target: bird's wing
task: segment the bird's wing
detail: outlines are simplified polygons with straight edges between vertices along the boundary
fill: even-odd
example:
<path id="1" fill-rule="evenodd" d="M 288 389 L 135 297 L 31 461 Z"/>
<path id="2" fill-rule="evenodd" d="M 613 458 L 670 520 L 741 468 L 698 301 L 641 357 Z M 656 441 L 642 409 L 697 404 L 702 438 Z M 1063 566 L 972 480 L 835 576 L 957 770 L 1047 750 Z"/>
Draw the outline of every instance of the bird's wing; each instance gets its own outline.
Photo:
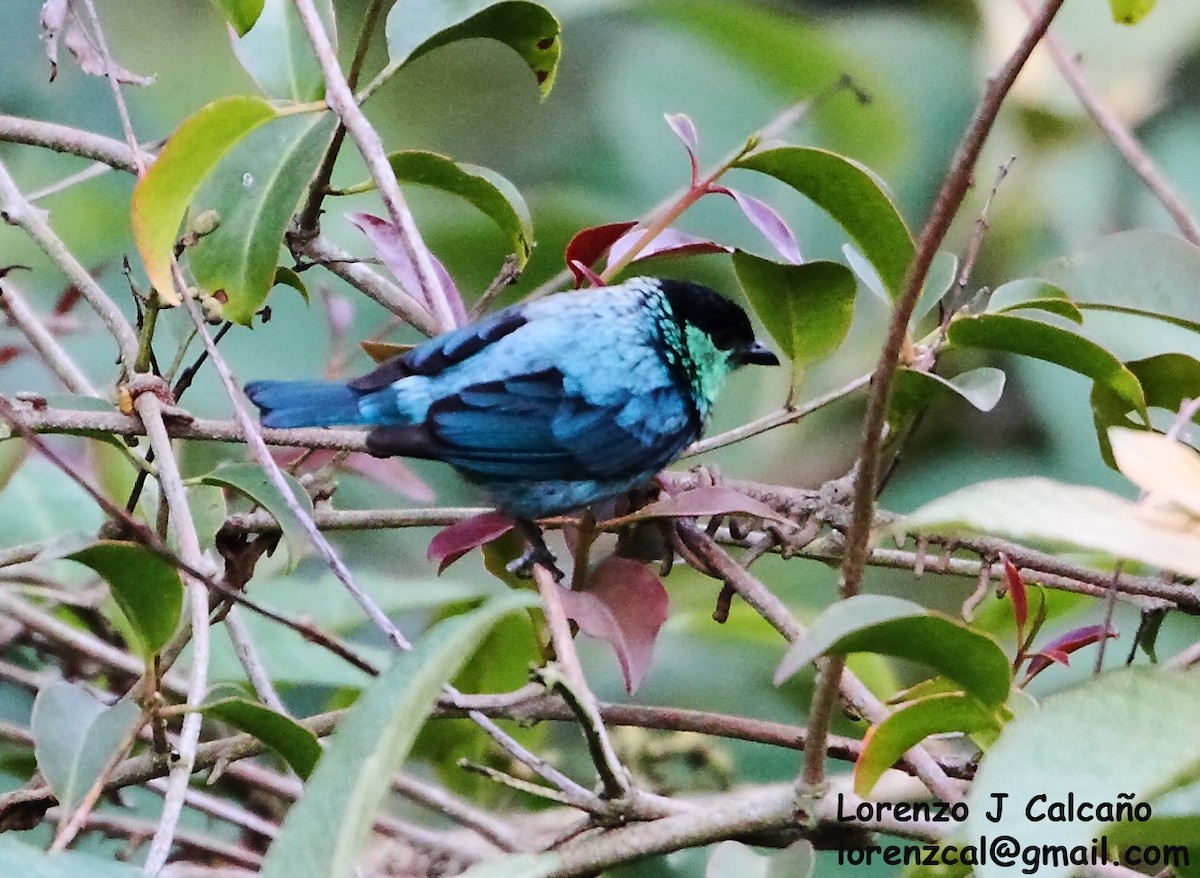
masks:
<path id="1" fill-rule="evenodd" d="M 436 337 L 401 355 L 388 359 L 373 371 L 350 382 L 352 388 L 362 393 L 368 393 L 384 389 L 396 381 L 412 375 L 436 375 L 448 367 L 459 363 L 524 325 L 528 321 L 521 306 L 514 306 L 495 313 L 484 319 Z"/>
<path id="2" fill-rule="evenodd" d="M 566 387 L 561 371 L 552 369 L 471 385 L 432 404 L 421 430 L 426 447 L 424 456 L 436 457 L 467 471 L 494 478 L 565 480 L 630 478 L 665 465 L 699 432 L 695 415 L 672 385 L 625 397 L 618 405 L 598 405 Z M 382 453 L 388 451 L 386 428 L 380 428 L 374 442 Z M 411 436 L 396 444 L 396 453 L 412 453 Z"/>

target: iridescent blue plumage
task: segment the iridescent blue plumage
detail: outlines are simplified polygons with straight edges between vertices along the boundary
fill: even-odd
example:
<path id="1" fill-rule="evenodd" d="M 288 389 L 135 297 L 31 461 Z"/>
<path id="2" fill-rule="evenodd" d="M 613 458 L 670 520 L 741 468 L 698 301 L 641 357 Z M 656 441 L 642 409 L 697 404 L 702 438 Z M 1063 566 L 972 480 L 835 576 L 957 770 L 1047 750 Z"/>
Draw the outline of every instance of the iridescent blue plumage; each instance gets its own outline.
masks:
<path id="1" fill-rule="evenodd" d="M 638 278 L 617 286 L 560 294 L 504 309 L 478 322 L 437 337 L 349 383 L 259 381 L 247 385 L 246 393 L 261 410 L 264 427 L 287 427 L 344 424 L 371 426 L 367 447 L 378 456 L 401 455 L 445 461 L 487 492 L 499 508 L 520 519 L 532 520 L 578 508 L 644 484 L 700 436 L 718 388 L 730 371 L 744 363 L 777 364 L 776 357 L 756 342 L 744 311 L 709 289 L 686 282 Z"/>

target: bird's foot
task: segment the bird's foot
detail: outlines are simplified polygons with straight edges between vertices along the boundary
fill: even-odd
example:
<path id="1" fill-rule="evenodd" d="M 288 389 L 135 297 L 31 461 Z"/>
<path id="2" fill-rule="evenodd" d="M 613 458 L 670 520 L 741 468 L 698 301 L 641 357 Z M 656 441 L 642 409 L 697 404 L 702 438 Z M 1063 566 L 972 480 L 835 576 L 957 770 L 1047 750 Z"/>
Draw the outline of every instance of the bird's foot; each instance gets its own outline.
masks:
<path id="1" fill-rule="evenodd" d="M 533 567 L 538 564 L 550 571 L 556 580 L 560 582 L 564 579 L 564 575 L 556 565 L 556 558 L 546 546 L 540 529 L 535 522 L 517 519 L 517 530 L 525 537 L 528 547 L 522 555 L 507 565 L 506 569 L 512 574 L 520 578 L 529 579 L 533 577 Z"/>
<path id="2" fill-rule="evenodd" d="M 506 565 L 507 571 L 521 579 L 531 579 L 533 575 L 533 569 L 535 565 L 543 566 L 552 573 L 557 582 L 564 580 L 564 573 L 557 567 L 555 555 L 543 544 L 528 547 L 523 554 Z"/>

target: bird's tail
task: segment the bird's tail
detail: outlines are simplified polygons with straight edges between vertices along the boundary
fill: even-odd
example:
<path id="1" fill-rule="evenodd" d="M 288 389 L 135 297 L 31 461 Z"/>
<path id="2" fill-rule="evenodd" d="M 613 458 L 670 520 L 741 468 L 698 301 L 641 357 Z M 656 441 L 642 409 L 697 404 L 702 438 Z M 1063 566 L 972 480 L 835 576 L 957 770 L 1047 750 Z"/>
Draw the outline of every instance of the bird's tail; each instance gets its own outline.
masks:
<path id="1" fill-rule="evenodd" d="M 273 428 L 366 424 L 368 420 L 359 409 L 361 394 L 344 383 L 316 381 L 277 381 L 265 380 L 248 383 L 244 388 L 246 395 L 260 409 L 262 426 Z"/>

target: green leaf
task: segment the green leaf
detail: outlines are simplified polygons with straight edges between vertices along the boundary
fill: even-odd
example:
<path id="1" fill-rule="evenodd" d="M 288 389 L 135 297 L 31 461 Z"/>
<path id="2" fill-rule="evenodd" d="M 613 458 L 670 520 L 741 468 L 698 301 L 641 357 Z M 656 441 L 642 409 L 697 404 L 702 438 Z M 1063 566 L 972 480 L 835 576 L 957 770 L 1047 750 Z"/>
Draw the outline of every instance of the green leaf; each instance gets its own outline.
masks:
<path id="1" fill-rule="evenodd" d="M 1168 353 L 1125 363 L 1143 387 L 1147 407 L 1163 409 L 1172 412 L 1178 412 L 1185 401 L 1200 396 L 1200 361 L 1182 353 Z M 1095 424 L 1103 458 L 1109 466 L 1115 468 L 1107 433 L 1109 428 L 1119 426 L 1135 429 L 1141 427 L 1126 416 L 1133 407 L 1102 384 L 1093 385 L 1091 402 Z"/>
<path id="2" fill-rule="evenodd" d="M 819 615 L 806 634 L 793 643 L 774 677 L 778 685 L 817 657 L 829 653 L 871 652 L 910 660 L 931 667 L 959 684 L 969 693 L 992 705 L 1002 704 L 1009 696 L 1011 677 L 1008 659 L 994 639 L 947 617 L 936 614 L 913 602 L 884 595 L 859 595 L 835 603 Z"/>
<path id="3" fill-rule="evenodd" d="M 1200 249 L 1176 235 L 1147 229 L 1140 229 L 1105 236 L 1086 252 L 1053 262 L 1043 272 L 1048 280 L 1058 285 L 1082 308 L 1093 306 L 1116 306 L 1189 321 L 1193 326 L 1200 325 Z"/>
<path id="4" fill-rule="evenodd" d="M 205 485 L 190 485 L 186 489 L 188 506 L 193 519 L 199 543 L 202 549 L 213 546 L 217 533 L 224 524 L 227 516 L 227 505 L 223 490 L 217 486 Z"/>
<path id="5" fill-rule="evenodd" d="M 217 229 L 199 240 L 188 252 L 188 263 L 198 283 L 215 294 L 220 291 L 225 295 L 224 318 L 248 326 L 277 280 L 277 263 L 287 225 L 318 164 L 335 124 L 335 117 L 329 113 L 287 116 L 249 133 L 234 146 L 209 175 L 192 201 L 196 211 L 213 209 L 221 216 Z"/>
<path id="6" fill-rule="evenodd" d="M 12 832 L 0 836 L 0 875 L 28 878 L 101 878 L 140 878 L 143 874 L 140 868 L 110 859 L 68 850 L 51 854 L 17 840 Z"/>
<path id="7" fill-rule="evenodd" d="M 505 236 L 521 267 L 527 262 L 532 250 L 532 220 L 527 204 L 511 182 L 491 170 L 470 164 L 458 163 L 444 155 L 423 150 L 409 150 L 390 154 L 388 158 L 399 182 L 428 186 L 466 200 L 495 222 Z M 347 195 L 374 189 L 374 181 L 368 180 L 338 192 Z"/>
<path id="8" fill-rule="evenodd" d="M 903 368 L 898 371 L 891 404 L 892 416 L 902 418 L 925 407 L 935 398 L 943 396 L 948 392 L 959 396 L 980 411 L 987 412 L 993 409 L 1001 397 L 1007 378 L 1002 370 L 991 367 L 981 367 L 960 374 L 950 379 L 932 373 Z"/>
<path id="9" fill-rule="evenodd" d="M 995 708 L 986 707 L 977 700 L 959 693 L 948 693 L 925 697 L 902 707 L 870 731 L 856 765 L 854 786 L 857 796 L 868 797 L 883 773 L 893 766 L 907 751 L 931 735 L 955 732 L 970 734 L 991 730 L 1000 730 L 1001 724 Z"/>
<path id="10" fill-rule="evenodd" d="M 255 737 L 276 751 L 302 779 L 307 779 L 322 754 L 322 749 L 316 735 L 294 720 L 242 695 L 212 698 L 214 693 L 210 693 L 210 700 L 200 707 L 200 711 L 207 715 L 214 716 Z"/>
<path id="11" fill-rule="evenodd" d="M 253 27 L 263 10 L 265 0 L 214 0 L 215 4 L 238 36 L 242 36 Z"/>
<path id="12" fill-rule="evenodd" d="M 439 623 L 364 692 L 345 718 L 310 777 L 303 796 L 289 811 L 280 834 L 270 847 L 260 874 L 262 878 L 295 878 L 306 874 L 326 878 L 351 878 L 359 853 L 390 786 L 392 774 L 401 766 L 444 685 L 457 673 L 494 623 L 507 614 L 537 604 L 534 596 L 513 593 L 491 600 L 477 610 Z"/>
<path id="13" fill-rule="evenodd" d="M 458 878 L 545 878 L 557 870 L 562 864 L 561 854 L 553 853 L 542 853 L 538 854 L 512 854 L 478 863 L 460 874 Z"/>
<path id="14" fill-rule="evenodd" d="M 275 272 L 272 283 L 272 287 L 282 285 L 288 286 L 297 291 L 306 303 L 310 303 L 310 297 L 307 287 L 297 272 L 290 268 L 283 266 L 277 266 Z"/>
<path id="15" fill-rule="evenodd" d="M 1107 349 L 1081 335 L 1072 328 L 1047 321 L 1057 319 L 1049 315 L 1046 320 L 1037 320 L 1010 314 L 982 314 L 955 319 L 950 325 L 948 339 L 955 347 L 971 347 L 1025 355 L 1060 365 L 1105 385 L 1145 416 L 1145 401 L 1142 388 L 1135 375 Z"/>
<path id="16" fill-rule="evenodd" d="M 1067 294 L 1060 288 L 1046 281 L 1036 278 L 1027 278 L 1009 282 L 996 289 L 989 298 L 987 311 L 1003 313 L 1024 309 L 1034 309 L 1056 314 L 1080 325 L 1084 321 L 1078 306 L 1070 300 Z"/>
<path id="17" fill-rule="evenodd" d="M 288 506 L 286 501 L 266 475 L 262 468 L 255 464 L 234 464 L 221 466 L 198 479 L 200 483 L 228 488 L 245 496 L 271 514 L 279 524 L 288 550 L 289 559 L 288 570 L 293 569 L 308 546 L 308 537 L 301 524 Z M 312 509 L 311 499 L 298 482 L 285 472 L 284 477 L 301 509 L 311 515 Z"/>
<path id="18" fill-rule="evenodd" d="M 813 874 L 816 863 L 812 844 L 806 840 L 801 840 L 780 851 L 764 856 L 747 845 L 733 841 L 724 841 L 713 848 L 706 865 L 705 878 L 728 878 L 733 875 L 742 878 L 807 878 Z"/>
<path id="19" fill-rule="evenodd" d="M 256 0 L 260 11 L 249 30 L 238 30 L 238 35 L 232 39 L 234 53 L 241 65 L 265 94 L 271 98 L 302 103 L 321 100 L 326 92 L 323 73 L 304 26 L 292 0 Z M 336 51 L 336 24 L 332 0 L 316 0 L 315 4 Z"/>
<path id="20" fill-rule="evenodd" d="M 757 171 L 772 176 L 795 189 L 818 205 L 842 226 L 877 271 L 893 301 L 902 291 L 905 274 L 915 252 L 912 238 L 884 186 L 869 169 L 846 157 L 816 148 L 787 146 L 753 153 L 737 162 L 734 167 Z"/>
<path id="21" fill-rule="evenodd" d="M 950 290 L 956 282 L 958 273 L 958 257 L 949 251 L 938 251 L 932 261 L 909 324 L 914 324 L 931 311 Z"/>
<path id="22" fill-rule="evenodd" d="M 276 111 L 263 100 L 251 97 L 230 97 L 208 104 L 184 121 L 167 142 L 157 159 L 134 189 L 131 219 L 134 238 L 151 284 L 165 301 L 178 305 L 170 268 L 178 230 L 196 191 L 225 154 L 252 131 L 276 117 Z"/>
<path id="23" fill-rule="evenodd" d="M 178 629 L 183 603 L 183 587 L 178 570 L 139 544 L 116 541 L 102 541 L 65 556 L 92 569 L 108 582 L 113 597 L 137 634 L 141 655 L 148 657 L 158 653 Z"/>
<path id="24" fill-rule="evenodd" d="M 40 689 L 33 705 L 31 724 L 38 767 L 63 807 L 70 812 L 79 805 L 140 718 L 142 712 L 132 701 L 122 700 L 108 708 L 76 683 L 54 682 Z"/>
<path id="25" fill-rule="evenodd" d="M 1064 484 L 1040 477 L 985 481 L 951 493 L 926 504 L 895 523 L 894 531 L 918 535 L 931 534 L 951 536 L 964 533 L 982 533 L 1055 548 L 1069 546 L 1091 550 L 1109 557 L 1130 559 L 1193 576 L 1200 576 L 1200 536 L 1168 528 L 1154 518 L 1146 516 L 1136 503 L 1095 488 Z"/>
<path id="26" fill-rule="evenodd" d="M 832 262 L 818 261 L 795 265 L 777 263 L 737 250 L 733 256 L 733 264 L 739 283 L 757 314 L 787 357 L 799 368 L 826 358 L 835 352 L 848 334 L 853 316 L 857 285 L 848 267 Z"/>
<path id="27" fill-rule="evenodd" d="M 1045 698 L 1039 711 L 1020 716 L 1006 726 L 997 742 L 983 758 L 967 799 L 970 814 L 962 828 L 966 837 L 1008 835 L 1030 848 L 1045 845 L 1086 848 L 1109 827 L 1136 834 L 1141 828 L 1136 820 L 1122 820 L 1117 825 L 1101 820 L 1082 818 L 1067 820 L 1030 819 L 1046 813 L 1049 803 L 1083 802 L 1120 804 L 1152 803 L 1169 791 L 1193 782 L 1200 768 L 1200 737 L 1194 733 L 1200 721 L 1200 674 L 1126 668 L 1094 679 L 1064 693 Z M 1077 868 L 1061 860 L 1038 866 L 1038 878 L 1061 878 Z M 976 867 L 978 878 L 1007 878 L 1012 870 L 989 861 Z M 1005 802 L 998 822 L 987 819 L 994 814 L 997 801 Z M 1174 838 L 1195 850 L 1195 835 Z M 1195 817 L 1198 808 L 1194 803 L 1189 812 Z"/>
<path id="28" fill-rule="evenodd" d="M 1109 0 L 1113 20 L 1119 24 L 1132 25 L 1136 24 L 1149 14 L 1156 4 L 1157 0 Z"/>
<path id="29" fill-rule="evenodd" d="M 543 98 L 550 92 L 556 76 L 560 52 L 560 25 L 556 18 L 541 5 L 525 0 L 406 0 L 394 4 L 387 17 L 386 32 L 391 71 L 434 49 L 456 41 L 474 38 L 488 38 L 500 41 L 516 51 L 534 74 Z"/>

